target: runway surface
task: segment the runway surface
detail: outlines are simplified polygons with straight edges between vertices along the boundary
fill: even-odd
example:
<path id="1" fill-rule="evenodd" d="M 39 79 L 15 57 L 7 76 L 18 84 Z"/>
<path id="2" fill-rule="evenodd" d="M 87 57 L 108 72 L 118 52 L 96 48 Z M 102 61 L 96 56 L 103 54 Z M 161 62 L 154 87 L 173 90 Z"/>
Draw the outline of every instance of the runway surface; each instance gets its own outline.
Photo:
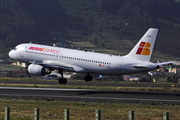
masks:
<path id="1" fill-rule="evenodd" d="M 164 92 L 148 92 L 128 91 L 118 91 L 104 90 L 100 90 L 90 89 L 92 90 L 86 89 L 64 89 L 44 88 L 32 88 L 12 87 L 0 87 L 0 96 L 1 98 L 6 97 L 14 98 L 27 99 L 39 99 L 44 100 L 42 99 L 49 100 L 55 100 L 70 101 L 74 101 L 101 102 L 117 102 L 121 103 L 121 102 L 125 103 L 128 102 L 139 103 L 146 102 L 150 103 L 154 102 L 163 103 L 173 103 L 180 104 L 180 93 Z"/>
<path id="2" fill-rule="evenodd" d="M 86 81 L 79 82 L 75 82 L 71 81 L 71 82 L 68 81 L 66 85 L 81 85 L 96 86 L 125 86 L 132 87 L 130 86 L 137 87 L 171 87 L 171 84 L 161 84 L 145 83 L 132 83 L 126 82 L 128 83 L 122 82 L 124 83 L 112 82 L 103 82 L 99 81 L 93 82 L 94 81 L 90 82 L 84 82 Z M 19 84 L 38 84 L 53 85 L 58 85 L 58 81 L 21 81 L 5 80 L 0 80 L 0 83 L 4 83 Z M 176 87 L 180 87 L 180 84 L 176 84 Z"/>

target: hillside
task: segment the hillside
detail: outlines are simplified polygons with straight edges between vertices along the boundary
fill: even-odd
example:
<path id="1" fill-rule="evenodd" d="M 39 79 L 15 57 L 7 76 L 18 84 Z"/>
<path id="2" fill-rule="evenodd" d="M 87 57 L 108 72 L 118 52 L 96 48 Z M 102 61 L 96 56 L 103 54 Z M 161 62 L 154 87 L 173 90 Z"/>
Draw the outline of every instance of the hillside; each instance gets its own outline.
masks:
<path id="1" fill-rule="evenodd" d="M 127 53 L 146 31 L 149 27 L 154 27 L 159 29 L 159 33 L 155 47 L 155 50 L 163 53 L 170 54 L 174 56 L 180 57 L 179 51 L 180 49 L 180 18 L 179 14 L 180 8 L 180 4 L 178 0 L 142 0 L 144 1 L 136 0 L 98 0 L 94 1 L 90 0 L 78 0 L 74 1 L 70 0 L 31 0 L 27 1 L 23 0 L 4 0 L 0 2 L 0 16 L 1 14 L 0 23 L 0 47 L 2 48 L 0 52 L 1 54 L 0 58 L 3 59 L 8 58 L 7 53 L 9 49 L 20 43 L 32 41 L 36 43 L 51 43 L 55 42 L 52 38 L 47 32 L 52 31 L 57 31 L 61 33 L 65 38 L 74 42 L 80 41 L 83 42 L 88 41 L 99 48 L 104 48 L 113 49 L 119 51 L 123 51 Z"/>

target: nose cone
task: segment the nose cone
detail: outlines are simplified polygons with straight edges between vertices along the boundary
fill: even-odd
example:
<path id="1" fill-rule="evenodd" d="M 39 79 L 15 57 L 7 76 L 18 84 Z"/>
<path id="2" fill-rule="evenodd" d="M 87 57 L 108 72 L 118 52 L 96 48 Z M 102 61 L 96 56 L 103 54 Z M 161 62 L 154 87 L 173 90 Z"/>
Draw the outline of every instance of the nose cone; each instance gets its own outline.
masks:
<path id="1" fill-rule="evenodd" d="M 13 59 L 16 59 L 15 54 L 14 52 L 16 51 L 12 50 L 9 52 L 9 57 Z"/>

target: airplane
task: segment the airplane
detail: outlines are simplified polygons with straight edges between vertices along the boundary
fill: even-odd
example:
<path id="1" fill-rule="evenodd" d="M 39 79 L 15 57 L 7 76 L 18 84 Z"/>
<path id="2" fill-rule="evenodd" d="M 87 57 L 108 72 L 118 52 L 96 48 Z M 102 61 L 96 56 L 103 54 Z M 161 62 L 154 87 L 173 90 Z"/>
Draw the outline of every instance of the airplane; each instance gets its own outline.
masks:
<path id="1" fill-rule="evenodd" d="M 17 45 L 14 49 L 9 52 L 9 57 L 18 61 L 24 62 L 30 65 L 27 68 L 27 72 L 32 75 L 43 76 L 47 74 L 50 74 L 52 70 L 57 70 L 61 77 L 58 81 L 59 84 L 67 84 L 67 79 L 63 75 L 63 71 L 67 71 L 79 73 L 85 73 L 87 74 L 84 78 L 85 81 L 92 81 L 93 77 L 89 74 L 112 75 L 122 75 L 142 72 L 146 72 L 157 69 L 163 65 L 169 64 L 173 62 L 151 63 L 150 60 L 158 31 L 158 29 L 154 28 L 149 28 L 148 30 L 130 52 L 129 54 L 123 56 L 106 54 L 87 51 L 77 50 L 51 46 L 37 44 L 29 43 L 25 43 Z"/>

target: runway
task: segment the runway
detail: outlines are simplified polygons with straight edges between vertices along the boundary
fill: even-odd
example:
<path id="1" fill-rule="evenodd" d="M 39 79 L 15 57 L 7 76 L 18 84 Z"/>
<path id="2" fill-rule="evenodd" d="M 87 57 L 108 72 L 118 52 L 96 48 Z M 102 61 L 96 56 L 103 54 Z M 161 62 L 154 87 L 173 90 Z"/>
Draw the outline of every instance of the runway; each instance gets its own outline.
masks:
<path id="1" fill-rule="evenodd" d="M 171 87 L 171 84 L 162 84 L 158 83 L 160 84 L 146 83 L 132 83 L 126 82 L 128 83 L 124 82 L 121 83 L 117 82 L 103 82 L 99 81 L 93 82 L 94 81 L 90 82 L 85 82 L 84 80 L 81 82 L 75 82 L 71 81 L 71 82 L 68 81 L 66 85 L 81 85 L 96 86 L 120 86 L 135 87 Z M 5 80 L 0 80 L 0 83 L 4 83 L 17 84 L 38 84 L 53 85 L 58 85 L 58 81 L 21 81 Z M 176 87 L 180 87 L 180 84 L 176 84 Z"/>
<path id="2" fill-rule="evenodd" d="M 0 87 L 0 96 L 1 98 L 6 97 L 10 98 L 27 99 L 31 99 L 50 100 L 71 101 L 75 101 L 92 102 L 111 102 L 122 103 L 120 102 L 127 103 L 150 103 L 154 102 L 161 103 L 171 103 L 180 104 L 180 93 L 170 92 L 149 92 L 129 91 L 123 91 L 105 90 L 85 89 L 65 89 L 45 88 L 31 88 L 13 87 Z"/>

